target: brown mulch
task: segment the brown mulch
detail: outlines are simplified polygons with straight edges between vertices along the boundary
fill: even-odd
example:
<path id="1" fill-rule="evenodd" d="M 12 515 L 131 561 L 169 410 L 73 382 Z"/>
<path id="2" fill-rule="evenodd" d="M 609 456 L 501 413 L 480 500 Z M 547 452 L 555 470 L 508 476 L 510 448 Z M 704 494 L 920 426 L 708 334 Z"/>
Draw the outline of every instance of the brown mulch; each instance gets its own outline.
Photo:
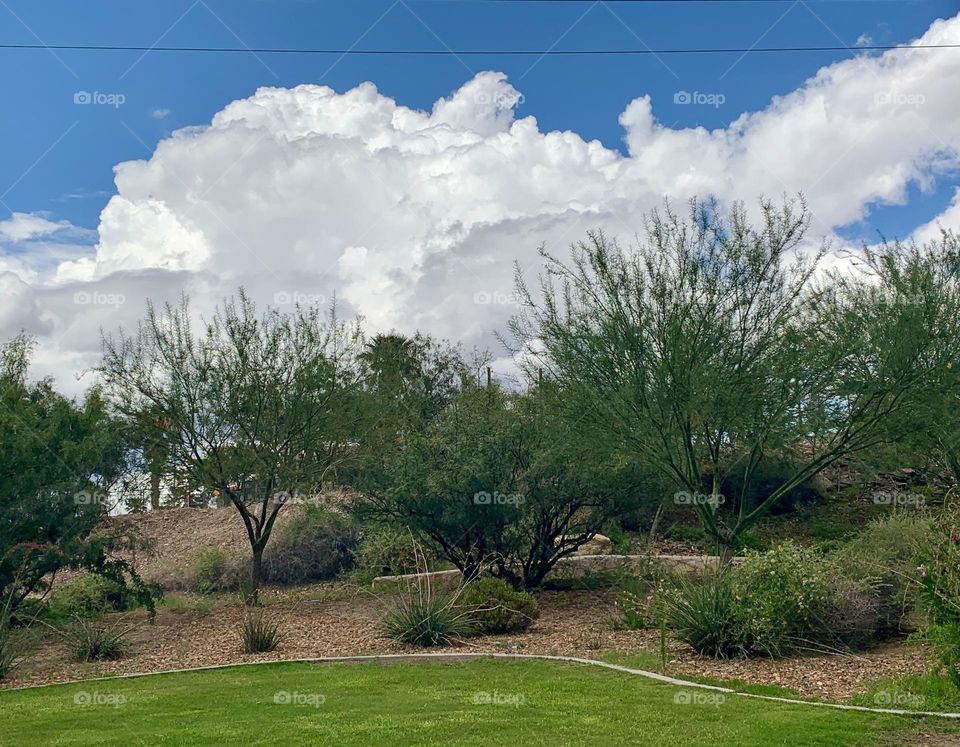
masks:
<path id="1" fill-rule="evenodd" d="M 232 663 L 343 655 L 414 652 L 423 650 L 387 639 L 380 621 L 390 598 L 375 598 L 367 591 L 317 586 L 291 592 L 269 591 L 264 595 L 269 613 L 280 620 L 283 639 L 277 652 L 249 656 L 241 653 L 237 628 L 242 609 L 237 603 L 221 602 L 207 614 L 160 608 L 154 624 L 144 623 L 135 634 L 130 655 L 119 661 L 77 665 L 53 634 L 26 658 L 0 686 L 14 687 L 121 674 L 149 672 Z M 803 695 L 833 700 L 846 699 L 864 690 L 869 681 L 926 672 L 926 652 L 920 644 L 889 643 L 863 654 L 836 656 L 817 655 L 785 659 L 714 660 L 698 656 L 682 643 L 670 643 L 669 674 L 703 676 L 784 687 Z M 545 592 L 538 595 L 542 616 L 525 634 L 471 638 L 444 651 L 505 652 L 601 658 L 613 654 L 628 662 L 632 654 L 659 654 L 659 632 L 616 630 L 613 624 L 613 595 L 609 592 Z M 294 594 L 301 600 L 320 595 L 321 601 L 294 601 Z"/>

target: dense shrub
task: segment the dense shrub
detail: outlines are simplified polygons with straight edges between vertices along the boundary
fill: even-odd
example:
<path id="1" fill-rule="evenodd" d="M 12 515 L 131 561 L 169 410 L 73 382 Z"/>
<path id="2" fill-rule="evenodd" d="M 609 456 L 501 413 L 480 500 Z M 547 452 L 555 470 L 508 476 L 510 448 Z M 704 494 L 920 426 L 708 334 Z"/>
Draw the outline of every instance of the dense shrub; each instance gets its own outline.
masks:
<path id="1" fill-rule="evenodd" d="M 599 443 L 585 439 L 581 431 L 561 417 L 546 391 L 552 386 L 545 383 L 525 397 L 491 388 L 462 391 L 424 430 L 405 437 L 401 448 L 357 486 L 366 496 L 356 509 L 378 522 L 409 526 L 418 540 L 459 569 L 467 579 L 486 572 L 506 580 L 516 587 L 537 588 L 562 558 L 574 553 L 596 534 L 635 507 L 638 495 L 619 474 L 623 467 L 623 456 L 601 451 Z"/>
<path id="2" fill-rule="evenodd" d="M 844 575 L 843 570 L 832 567 L 827 579 L 827 593 L 825 602 L 818 611 L 817 617 L 813 620 L 808 636 L 813 645 L 818 648 L 860 649 L 875 643 L 891 630 L 888 626 L 888 616 L 882 592 L 867 581 Z"/>
<path id="3" fill-rule="evenodd" d="M 527 629 L 539 616 L 539 607 L 535 598 L 528 593 L 515 590 L 503 580 L 491 577 L 485 577 L 476 580 L 467 585 L 460 596 L 459 604 L 468 610 L 475 627 L 476 632 L 482 634 L 497 634 L 519 632 Z"/>
<path id="4" fill-rule="evenodd" d="M 781 656 L 798 650 L 834 650 L 863 647 L 890 632 L 893 616 L 888 605 L 888 598 L 872 577 L 858 577 L 836 559 L 788 541 L 767 552 L 749 552 L 742 566 L 702 577 L 678 577 L 663 585 L 657 594 L 657 610 L 670 630 L 701 653 L 712 656 L 751 655 Z"/>
<path id="5" fill-rule="evenodd" d="M 352 567 L 355 550 L 358 538 L 356 528 L 341 517 L 308 505 L 305 510 L 282 527 L 268 547 L 263 560 L 263 581 L 283 584 L 298 584 L 330 580 Z"/>
<path id="6" fill-rule="evenodd" d="M 121 619 L 108 624 L 77 616 L 71 622 L 59 628 L 60 634 L 72 656 L 77 662 L 85 662 L 121 659 L 129 649 L 129 637 L 137 627 Z"/>
<path id="7" fill-rule="evenodd" d="M 274 651 L 278 646 L 281 640 L 281 636 L 279 622 L 267 616 L 263 609 L 256 609 L 245 612 L 240 627 L 240 635 L 244 652 L 248 654 L 262 653 Z"/>
<path id="8" fill-rule="evenodd" d="M 749 552 L 742 566 L 733 572 L 733 582 L 741 612 L 744 635 L 750 650 L 771 655 L 780 655 L 798 646 L 817 625 L 818 617 L 826 607 L 829 599 L 830 573 L 828 566 L 814 551 L 788 541 L 765 553 Z"/>
<path id="9" fill-rule="evenodd" d="M 417 557 L 413 540 L 410 532 L 398 531 L 387 528 L 372 528 L 364 531 L 363 535 L 354 551 L 354 562 L 359 575 L 367 580 L 384 575 L 399 575 L 413 572 L 417 565 Z"/>
<path id="10" fill-rule="evenodd" d="M 955 500 L 945 505 L 942 513 L 935 525 L 930 543 L 923 555 L 923 563 L 921 567 L 921 585 L 923 602 L 929 616 L 930 623 L 926 631 L 937 664 L 944 669 L 954 685 L 960 688 L 960 504 Z"/>
<path id="11" fill-rule="evenodd" d="M 137 607 L 137 601 L 126 586 L 113 580 L 94 574 L 86 573 L 73 580 L 55 588 L 49 597 L 48 608 L 50 613 L 54 618 L 93 617 L 109 612 L 121 612 Z"/>
<path id="12" fill-rule="evenodd" d="M 933 523 L 929 517 L 915 513 L 897 513 L 873 521 L 856 536 L 833 551 L 830 556 L 837 566 L 842 577 L 856 580 L 858 584 L 873 591 L 878 605 L 876 634 L 880 636 L 894 634 L 902 630 L 904 617 L 917 607 L 920 586 L 919 559 L 934 543 Z"/>
<path id="13" fill-rule="evenodd" d="M 235 591 L 245 586 L 248 582 L 249 571 L 245 562 L 237 556 L 230 554 L 219 548 L 204 548 L 193 555 L 190 560 L 186 575 L 188 588 L 202 594 L 206 594 L 223 591 Z"/>

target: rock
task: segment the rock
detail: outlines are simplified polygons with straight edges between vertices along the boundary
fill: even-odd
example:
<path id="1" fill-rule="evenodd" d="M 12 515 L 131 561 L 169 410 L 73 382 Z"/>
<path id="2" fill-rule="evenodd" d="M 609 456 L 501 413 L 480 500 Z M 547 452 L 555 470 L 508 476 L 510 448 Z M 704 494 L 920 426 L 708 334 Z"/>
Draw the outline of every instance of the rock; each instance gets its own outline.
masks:
<path id="1" fill-rule="evenodd" d="M 575 555 L 603 555 L 612 553 L 614 549 L 614 544 L 609 538 L 601 534 L 597 534 L 591 540 L 580 547 Z"/>

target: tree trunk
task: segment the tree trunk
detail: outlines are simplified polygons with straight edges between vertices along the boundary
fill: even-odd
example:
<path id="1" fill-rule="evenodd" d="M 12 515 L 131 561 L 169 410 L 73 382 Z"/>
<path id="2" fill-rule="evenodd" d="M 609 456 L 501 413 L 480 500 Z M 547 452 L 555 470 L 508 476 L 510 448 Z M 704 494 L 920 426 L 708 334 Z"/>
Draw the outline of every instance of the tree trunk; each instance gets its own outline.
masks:
<path id="1" fill-rule="evenodd" d="M 253 550 L 251 566 L 250 586 L 246 601 L 247 606 L 257 606 L 259 589 L 261 581 L 263 547 L 255 547 Z"/>
<path id="2" fill-rule="evenodd" d="M 718 544 L 718 570 L 722 570 L 728 568 L 734 555 L 734 550 L 732 545 L 721 541 Z"/>
<path id="3" fill-rule="evenodd" d="M 152 510 L 160 510 L 160 504 L 161 482 L 159 470 L 153 469 L 150 473 L 150 505 Z"/>

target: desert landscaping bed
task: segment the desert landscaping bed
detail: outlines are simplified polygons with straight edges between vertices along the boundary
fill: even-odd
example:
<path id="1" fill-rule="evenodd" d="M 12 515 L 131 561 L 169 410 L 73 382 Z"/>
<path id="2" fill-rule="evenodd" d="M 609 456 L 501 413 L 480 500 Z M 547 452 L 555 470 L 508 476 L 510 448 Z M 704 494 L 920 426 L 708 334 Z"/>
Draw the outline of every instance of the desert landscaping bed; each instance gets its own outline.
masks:
<path id="1" fill-rule="evenodd" d="M 242 662 L 283 660 L 342 655 L 414 652 L 423 650 L 388 639 L 380 619 L 392 598 L 353 587 L 319 585 L 291 591 L 271 590 L 264 596 L 270 614 L 280 620 L 284 638 L 277 652 L 249 656 L 241 653 L 237 629 L 242 607 L 230 597 L 222 597 L 208 612 L 160 607 L 154 624 L 148 624 L 142 611 L 134 615 L 145 622 L 136 632 L 130 654 L 121 660 L 86 664 L 75 664 L 53 635 L 3 682 L 2 687 L 19 687 L 117 674 L 142 673 Z M 674 675 L 736 680 L 753 685 L 773 685 L 791 690 L 802 696 L 843 701 L 864 691 L 872 680 L 923 674 L 929 665 L 924 647 L 916 643 L 893 642 L 857 655 L 812 655 L 775 660 L 762 658 L 718 660 L 699 656 L 682 643 L 671 643 L 668 648 L 669 672 Z M 617 630 L 613 623 L 615 594 L 605 591 L 540 592 L 541 617 L 526 633 L 472 638 L 443 651 L 496 652 L 561 655 L 637 662 L 652 669 L 659 660 L 660 640 L 657 630 Z"/>

